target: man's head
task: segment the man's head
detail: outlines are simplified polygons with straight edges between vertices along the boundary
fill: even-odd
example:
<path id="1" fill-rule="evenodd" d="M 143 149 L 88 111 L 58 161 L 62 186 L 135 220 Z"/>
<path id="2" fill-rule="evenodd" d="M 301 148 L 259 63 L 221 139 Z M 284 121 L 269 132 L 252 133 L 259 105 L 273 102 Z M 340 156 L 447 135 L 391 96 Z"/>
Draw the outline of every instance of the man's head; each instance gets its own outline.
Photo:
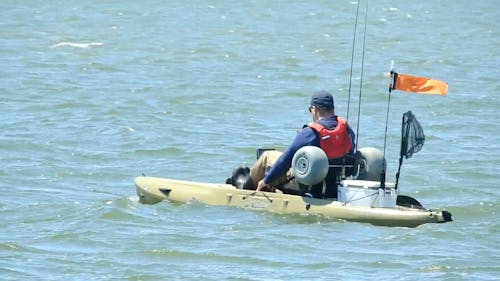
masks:
<path id="1" fill-rule="evenodd" d="M 317 121 L 319 119 L 323 117 L 331 116 L 334 112 L 334 101 L 333 96 L 328 92 L 323 90 L 313 93 L 311 97 L 311 102 L 309 110 L 313 115 L 313 121 Z"/>
<path id="2" fill-rule="evenodd" d="M 333 110 L 334 108 L 334 99 L 332 95 L 328 92 L 324 90 L 316 92 L 314 92 L 311 97 L 311 107 L 313 106 L 321 110 Z"/>

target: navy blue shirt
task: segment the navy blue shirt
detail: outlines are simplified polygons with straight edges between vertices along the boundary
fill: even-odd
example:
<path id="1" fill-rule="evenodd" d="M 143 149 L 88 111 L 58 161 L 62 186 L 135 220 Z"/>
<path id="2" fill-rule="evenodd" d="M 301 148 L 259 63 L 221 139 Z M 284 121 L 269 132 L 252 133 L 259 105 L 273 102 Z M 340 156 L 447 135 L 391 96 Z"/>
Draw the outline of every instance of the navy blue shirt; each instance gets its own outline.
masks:
<path id="1" fill-rule="evenodd" d="M 293 157 L 296 151 L 302 147 L 310 145 L 320 147 L 320 140 L 316 132 L 308 126 L 299 131 L 291 145 L 287 149 L 280 157 L 272 167 L 265 175 L 264 182 L 268 184 L 274 181 L 286 173 L 290 169 L 292 162 Z M 335 115 L 331 117 L 322 119 L 318 121 L 321 124 L 330 130 L 334 129 L 337 125 L 337 119 Z M 355 134 L 348 124 L 347 128 L 353 145 L 351 152 L 352 154 L 355 149 L 354 147 L 355 141 Z"/>

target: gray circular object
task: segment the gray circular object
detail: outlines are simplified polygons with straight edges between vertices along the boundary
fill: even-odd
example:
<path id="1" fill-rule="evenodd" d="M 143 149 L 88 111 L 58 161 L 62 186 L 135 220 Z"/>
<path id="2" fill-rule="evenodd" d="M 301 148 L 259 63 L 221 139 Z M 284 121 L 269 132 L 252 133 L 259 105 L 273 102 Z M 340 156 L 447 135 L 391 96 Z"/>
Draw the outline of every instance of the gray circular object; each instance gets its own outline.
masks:
<path id="1" fill-rule="evenodd" d="M 383 153 L 379 149 L 372 147 L 363 147 L 358 150 L 359 153 L 355 162 L 355 168 L 359 167 L 359 173 L 356 179 L 361 180 L 380 181 L 380 177 L 386 168 L 386 162 Z"/>
<path id="2" fill-rule="evenodd" d="M 329 164 L 328 159 L 325 153 L 321 148 L 314 146 L 304 146 L 298 150 L 294 155 L 292 162 L 292 170 L 295 177 L 300 183 L 307 185 L 314 185 L 319 183 L 324 180 L 328 173 L 329 169 Z"/>

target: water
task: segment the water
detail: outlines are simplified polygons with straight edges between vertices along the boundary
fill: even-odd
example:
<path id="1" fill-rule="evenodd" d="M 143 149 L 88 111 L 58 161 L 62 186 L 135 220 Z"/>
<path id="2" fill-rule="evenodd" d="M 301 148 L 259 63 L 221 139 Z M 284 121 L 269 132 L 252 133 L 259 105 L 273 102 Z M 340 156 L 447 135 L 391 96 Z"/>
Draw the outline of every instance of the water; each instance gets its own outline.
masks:
<path id="1" fill-rule="evenodd" d="M 415 229 L 382 227 L 311 217 L 285 216 L 197 204 L 180 205 L 166 202 L 155 205 L 141 205 L 134 191 L 133 178 L 141 174 L 208 182 L 223 182 L 237 164 L 253 164 L 256 147 L 285 148 L 301 125 L 310 121 L 307 106 L 310 92 L 323 88 L 335 93 L 337 112 L 346 117 L 351 53 L 356 5 L 348 1 L 316 1 L 309 3 L 282 1 L 259 1 L 227 3 L 223 1 L 3 1 L 0 29 L 0 103 L 2 132 L 0 136 L 0 227 L 0 279 L 7 280 L 390 280 L 495 280 L 499 274 L 499 197 L 498 180 L 500 160 L 498 127 L 500 44 L 499 12 L 496 1 L 371 1 L 369 9 L 360 121 L 356 120 L 362 50 L 357 46 L 349 122 L 359 128 L 360 146 L 383 146 L 387 100 L 388 69 L 393 59 L 398 71 L 447 81 L 451 87 L 448 97 L 393 93 L 391 99 L 386 153 L 391 177 L 398 166 L 400 115 L 411 109 L 423 126 L 428 140 L 420 153 L 405 161 L 400 182 L 403 193 L 417 198 L 427 207 L 450 209 L 456 221 L 441 225 L 423 225 Z"/>

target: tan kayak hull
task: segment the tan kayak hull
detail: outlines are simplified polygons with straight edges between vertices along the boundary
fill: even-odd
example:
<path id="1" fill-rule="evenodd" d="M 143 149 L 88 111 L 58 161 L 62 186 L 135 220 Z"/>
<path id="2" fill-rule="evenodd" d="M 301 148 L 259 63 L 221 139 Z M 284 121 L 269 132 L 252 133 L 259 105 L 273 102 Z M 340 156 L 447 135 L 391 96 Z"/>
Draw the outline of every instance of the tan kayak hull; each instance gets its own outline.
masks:
<path id="1" fill-rule="evenodd" d="M 140 176 L 135 179 L 136 190 L 141 202 L 147 204 L 154 204 L 166 200 L 182 203 L 193 202 L 199 202 L 210 205 L 231 206 L 255 210 L 264 210 L 280 214 L 320 215 L 329 218 L 340 219 L 349 221 L 364 222 L 376 225 L 412 227 L 427 223 L 439 223 L 446 222 L 442 210 L 433 210 L 416 209 L 397 206 L 393 208 L 375 208 L 351 205 L 328 199 L 319 199 L 279 193 L 261 192 L 238 189 L 231 185 L 206 183 L 160 178 Z"/>

